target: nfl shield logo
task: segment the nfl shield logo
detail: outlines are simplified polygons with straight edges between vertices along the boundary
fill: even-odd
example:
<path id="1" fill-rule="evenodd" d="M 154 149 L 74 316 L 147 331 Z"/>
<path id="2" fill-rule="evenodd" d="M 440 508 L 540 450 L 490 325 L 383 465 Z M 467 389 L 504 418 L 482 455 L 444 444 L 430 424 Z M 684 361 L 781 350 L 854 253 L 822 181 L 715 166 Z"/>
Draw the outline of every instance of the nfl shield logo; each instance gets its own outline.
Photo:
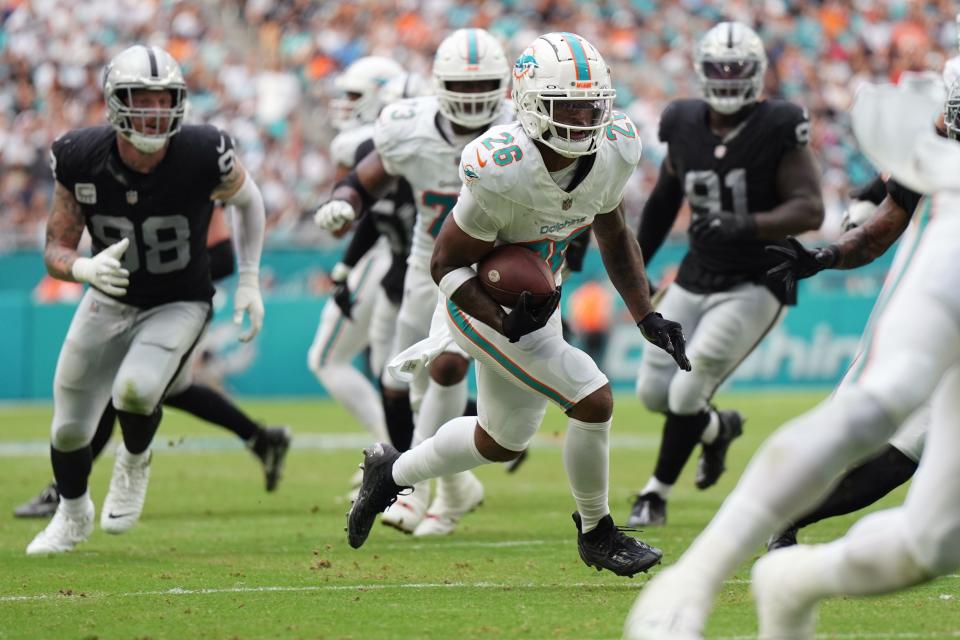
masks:
<path id="1" fill-rule="evenodd" d="M 138 201 L 138 192 L 134 190 L 130 190 L 126 192 L 126 200 L 129 205 L 135 205 Z"/>
<path id="2" fill-rule="evenodd" d="M 572 205 L 572 200 L 571 198 L 567 198 L 562 201 L 562 209 L 565 211 L 570 209 Z"/>

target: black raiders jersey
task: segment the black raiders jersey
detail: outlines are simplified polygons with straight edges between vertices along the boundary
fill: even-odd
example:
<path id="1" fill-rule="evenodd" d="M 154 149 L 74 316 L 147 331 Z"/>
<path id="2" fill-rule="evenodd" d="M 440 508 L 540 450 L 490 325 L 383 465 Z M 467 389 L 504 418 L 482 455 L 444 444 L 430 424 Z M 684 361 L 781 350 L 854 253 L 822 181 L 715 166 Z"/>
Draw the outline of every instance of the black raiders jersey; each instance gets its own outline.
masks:
<path id="1" fill-rule="evenodd" d="M 659 139 L 668 144 L 669 157 L 693 213 L 725 211 L 741 215 L 750 215 L 771 210 L 783 202 L 777 192 L 777 173 L 781 158 L 789 150 L 808 143 L 810 122 L 804 109 L 789 102 L 771 99 L 757 103 L 744 121 L 722 139 L 709 128 L 709 105 L 701 99 L 683 99 L 671 102 L 661 117 Z M 699 242 L 691 237 L 689 250 L 681 263 L 677 277 L 677 284 L 695 293 L 708 293 L 727 290 L 744 282 L 765 283 L 781 301 L 786 301 L 785 293 L 776 283 L 767 283 L 766 271 L 777 263 L 779 259 L 763 250 L 771 242 L 757 239 L 733 243 Z"/>
<path id="2" fill-rule="evenodd" d="M 209 301 L 213 294 L 206 243 L 208 228 L 214 204 L 209 196 L 233 168 L 235 157 L 231 137 L 212 126 L 185 125 L 170 141 L 165 157 L 150 174 L 139 174 L 128 167 L 120 160 L 114 128 L 108 125 L 73 130 L 56 139 L 51 148 L 51 164 L 55 179 L 71 193 L 81 208 L 95 254 L 124 237 L 130 237 L 130 245 L 122 259 L 122 264 L 130 273 L 128 292 L 118 300 L 144 309 L 175 301 Z"/>

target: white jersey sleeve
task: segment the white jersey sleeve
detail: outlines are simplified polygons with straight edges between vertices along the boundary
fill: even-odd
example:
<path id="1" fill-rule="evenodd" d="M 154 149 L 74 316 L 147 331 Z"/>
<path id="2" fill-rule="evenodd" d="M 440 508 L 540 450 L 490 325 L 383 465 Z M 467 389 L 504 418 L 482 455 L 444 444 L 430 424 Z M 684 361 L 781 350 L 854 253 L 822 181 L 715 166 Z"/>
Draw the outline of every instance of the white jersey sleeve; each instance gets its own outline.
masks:
<path id="1" fill-rule="evenodd" d="M 466 233 L 475 239 L 492 242 L 496 240 L 503 221 L 498 219 L 482 207 L 473 196 L 468 188 L 464 186 L 461 191 L 458 201 L 452 213 L 457 226 Z"/>
<path id="2" fill-rule="evenodd" d="M 598 213 L 606 213 L 615 209 L 620 203 L 630 177 L 634 172 L 640 160 L 642 149 L 642 145 L 636 128 L 627 115 L 620 112 L 614 112 L 612 123 L 607 127 L 605 144 L 615 147 L 622 162 L 614 163 L 614 175 L 610 175 L 610 183 L 620 185 L 620 187 L 605 204 Z"/>
<path id="3" fill-rule="evenodd" d="M 386 172 L 391 175 L 402 175 L 404 165 L 414 162 L 421 149 L 418 138 L 409 135 L 411 126 L 416 119 L 422 100 L 412 99 L 398 102 L 385 107 L 376 121 L 373 136 L 376 149 Z"/>
<path id="4" fill-rule="evenodd" d="M 361 145 L 372 137 L 374 129 L 373 125 L 362 125 L 362 126 L 347 130 L 340 133 L 333 139 L 330 145 L 330 154 L 336 165 L 352 168 L 356 163 L 356 154 L 358 149 Z"/>

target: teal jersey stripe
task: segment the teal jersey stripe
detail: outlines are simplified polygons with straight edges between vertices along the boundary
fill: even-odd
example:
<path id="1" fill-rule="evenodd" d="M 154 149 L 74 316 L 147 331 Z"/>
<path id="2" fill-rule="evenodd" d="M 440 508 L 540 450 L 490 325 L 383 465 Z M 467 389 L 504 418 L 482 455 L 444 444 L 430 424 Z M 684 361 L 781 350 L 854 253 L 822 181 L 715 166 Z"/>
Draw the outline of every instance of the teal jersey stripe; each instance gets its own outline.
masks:
<path id="1" fill-rule="evenodd" d="M 447 304 L 448 312 L 456 325 L 467 338 L 495 360 L 509 373 L 536 392 L 546 397 L 559 405 L 565 410 L 571 408 L 575 403 L 565 398 L 556 391 L 534 378 L 504 354 L 475 330 L 455 303 L 448 299 Z"/>
<path id="2" fill-rule="evenodd" d="M 474 29 L 467 30 L 468 44 L 468 64 L 474 65 L 479 64 L 479 60 L 477 39 L 476 30 Z"/>
<path id="3" fill-rule="evenodd" d="M 322 366 L 326 364 L 333 347 L 342 332 L 346 317 L 340 312 L 330 337 L 326 342 L 321 353 L 320 364 Z M 373 260 L 368 260 L 361 275 L 356 288 L 352 296 L 353 301 L 356 302 L 357 297 L 362 289 L 372 267 Z"/>
<path id="4" fill-rule="evenodd" d="M 582 45 L 576 35 L 568 32 L 563 32 L 562 35 L 568 43 L 576 65 L 576 81 L 589 81 L 591 77 L 587 57 Z"/>
<path id="5" fill-rule="evenodd" d="M 929 197 L 924 200 L 917 222 L 918 227 L 914 239 L 914 244 L 909 249 L 908 257 L 904 262 L 904 266 L 891 283 L 881 293 L 870 316 L 861 341 L 860 355 L 844 379 L 849 378 L 849 382 L 856 382 L 863 372 L 866 363 L 870 358 L 870 350 L 873 340 L 873 334 L 880 317 L 885 310 L 887 305 L 899 287 L 913 260 L 918 247 L 931 218 L 932 201 Z"/>

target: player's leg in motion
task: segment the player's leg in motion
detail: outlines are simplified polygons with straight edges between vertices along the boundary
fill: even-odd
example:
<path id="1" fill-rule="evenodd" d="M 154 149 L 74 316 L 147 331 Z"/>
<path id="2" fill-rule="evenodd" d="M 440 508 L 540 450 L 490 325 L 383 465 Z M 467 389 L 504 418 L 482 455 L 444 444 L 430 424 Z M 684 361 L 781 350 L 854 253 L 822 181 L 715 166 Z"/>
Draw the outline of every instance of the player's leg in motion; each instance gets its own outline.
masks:
<path id="1" fill-rule="evenodd" d="M 562 340 L 559 314 L 554 315 L 547 327 L 515 343 L 463 314 L 454 304 L 448 303 L 447 324 L 458 345 L 476 359 L 479 418 L 461 417 L 447 422 L 435 435 L 402 455 L 391 447 L 379 446 L 366 451 L 364 484 L 348 518 L 349 543 L 356 548 L 364 543 L 377 513 L 390 504 L 402 489 L 431 478 L 469 470 L 482 464 L 512 459 L 525 449 L 541 423 L 548 400 L 559 404 L 570 416 L 563 458 L 577 508 L 574 518 L 578 528 L 578 546 L 584 562 L 628 576 L 658 563 L 661 553 L 624 534 L 614 526 L 607 503 L 608 447 L 612 402 L 608 381 L 588 356 Z"/>
<path id="2" fill-rule="evenodd" d="M 933 421 L 928 446 L 903 507 L 869 515 L 859 522 L 842 538 L 829 544 L 810 546 L 802 545 L 770 554 L 757 563 L 753 572 L 753 589 L 758 601 L 761 638 L 812 638 L 816 601 L 836 595 L 871 595 L 891 592 L 955 571 L 960 565 L 960 474 L 956 473 L 960 444 L 960 432 L 956 420 L 960 407 L 960 371 L 955 366 L 937 389 L 933 402 Z"/>
<path id="3" fill-rule="evenodd" d="M 914 414 L 880 453 L 846 473 L 830 494 L 811 511 L 798 518 L 793 524 L 771 537 L 767 544 L 768 552 L 796 544 L 799 530 L 825 519 L 853 512 L 873 504 L 910 479 L 916 471 L 924 444 L 930 418 L 929 406 L 925 405 Z"/>
<path id="4" fill-rule="evenodd" d="M 667 317 L 676 318 L 688 334 L 688 355 L 693 366 L 693 372 L 678 376 L 675 364 L 667 353 L 648 344 L 645 349 L 637 384 L 638 393 L 646 408 L 666 414 L 661 444 L 654 473 L 638 494 L 628 522 L 630 526 L 663 525 L 666 521 L 666 503 L 672 488 L 697 444 L 702 442 L 702 452 L 697 469 L 696 486 L 701 489 L 712 486 L 724 471 L 726 453 L 730 443 L 742 433 L 743 417 L 737 411 L 717 411 L 709 405 L 715 391 L 781 318 L 782 306 L 765 287 L 746 283 L 727 292 L 708 294 L 693 294 L 674 284 L 667 291 L 658 308 Z"/>
<path id="5" fill-rule="evenodd" d="M 237 435 L 262 465 L 264 470 L 266 491 L 270 492 L 274 491 L 281 477 L 285 458 L 292 439 L 290 429 L 284 426 L 265 427 L 255 422 L 247 415 L 225 394 L 205 385 L 193 383 L 181 389 L 171 389 L 170 394 L 164 399 L 163 404 L 185 411 L 207 422 L 220 426 Z"/>
<path id="6" fill-rule="evenodd" d="M 932 222 L 923 246 L 880 319 L 865 368 L 859 380 L 839 390 L 837 394 L 808 413 L 789 422 L 766 441 L 754 457 L 734 491 L 678 563 L 649 582 L 631 612 L 626 629 L 628 638 L 659 638 L 668 633 L 700 634 L 720 584 L 772 533 L 811 509 L 825 494 L 850 464 L 881 449 L 900 424 L 926 401 L 945 373 L 960 357 L 960 330 L 955 319 L 960 302 L 946 283 L 953 282 L 948 265 L 956 264 L 952 257 L 946 260 L 935 240 L 956 238 L 951 216 L 942 216 Z"/>
<path id="7" fill-rule="evenodd" d="M 469 366 L 469 361 L 464 353 L 454 346 L 456 350 L 443 353 L 430 364 L 429 371 L 430 381 L 418 413 L 414 438 L 414 446 L 435 435 L 438 428 L 447 422 L 463 414 L 467 399 L 467 383 L 466 376 Z M 437 493 L 425 515 L 414 531 L 415 536 L 431 536 L 448 535 L 454 531 L 461 517 L 481 504 L 484 496 L 483 485 L 472 472 L 465 472 L 439 477 L 437 484 Z"/>
<path id="8" fill-rule="evenodd" d="M 92 464 L 91 438 L 104 409 L 109 402 L 114 375 L 126 350 L 132 315 L 132 308 L 115 301 L 93 290 L 88 290 L 75 313 L 60 353 L 54 379 L 54 412 L 51 430 L 51 461 L 60 499 L 52 520 L 27 547 L 27 554 L 59 553 L 71 550 L 89 537 L 94 525 L 94 506 L 88 491 L 88 479 Z"/>
<path id="9" fill-rule="evenodd" d="M 149 476 L 151 453 L 149 448 L 163 415 L 160 400 L 188 359 L 191 351 L 199 340 L 209 314 L 209 304 L 197 302 L 174 302 L 137 313 L 132 341 L 114 380 L 112 395 L 124 440 L 118 447 L 110 486 L 101 514 L 101 528 L 108 533 L 122 533 L 130 529 L 138 520 L 143 507 Z"/>
<path id="10" fill-rule="evenodd" d="M 364 374 L 353 366 L 354 358 L 368 346 L 370 323 L 381 279 L 389 264 L 389 256 L 385 251 L 373 250 L 365 255 L 349 275 L 348 284 L 355 300 L 348 319 L 331 297 L 324 306 L 314 341 L 308 352 L 308 365 L 319 381 L 337 402 L 346 408 L 363 426 L 374 440 L 379 441 L 386 435 L 385 420 L 377 390 Z"/>
<path id="11" fill-rule="evenodd" d="M 16 507 L 14 511 L 14 516 L 20 518 L 40 518 L 53 516 L 59 503 L 60 495 L 55 481 L 51 481 L 40 493 L 30 500 Z M 101 416 L 90 444 L 91 458 L 94 462 L 112 437 L 116 420 L 116 412 L 109 401 Z"/>

